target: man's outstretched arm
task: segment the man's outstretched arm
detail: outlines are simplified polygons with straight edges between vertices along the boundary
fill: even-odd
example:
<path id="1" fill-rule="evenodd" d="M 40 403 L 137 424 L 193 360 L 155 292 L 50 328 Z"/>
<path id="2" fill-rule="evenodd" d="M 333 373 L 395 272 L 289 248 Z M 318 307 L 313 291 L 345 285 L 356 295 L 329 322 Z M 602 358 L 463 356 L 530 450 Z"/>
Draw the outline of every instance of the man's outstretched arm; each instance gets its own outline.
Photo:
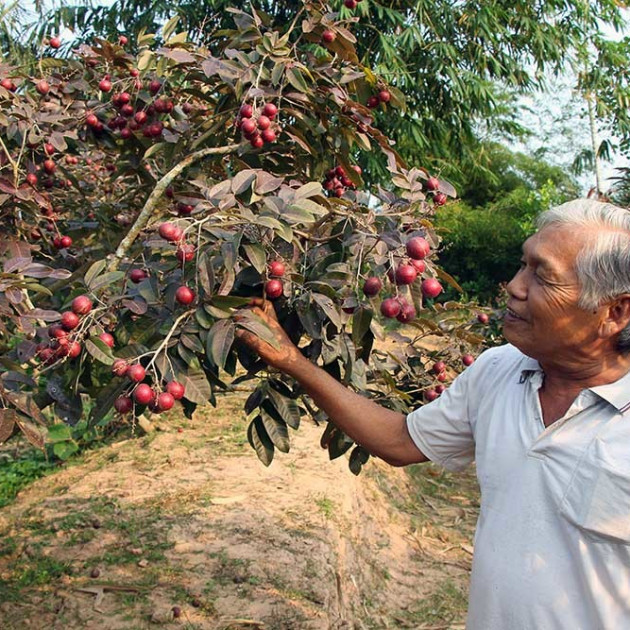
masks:
<path id="1" fill-rule="evenodd" d="M 236 336 L 268 364 L 297 380 L 319 408 L 325 412 L 336 426 L 372 454 L 395 466 L 428 461 L 427 457 L 418 449 L 408 432 L 405 415 L 385 408 L 354 392 L 339 382 L 322 369 L 310 362 L 290 340 L 278 322 L 272 304 L 261 299 L 253 299 L 249 309 L 266 322 L 276 338 L 277 349 L 247 330 L 239 329 Z"/>

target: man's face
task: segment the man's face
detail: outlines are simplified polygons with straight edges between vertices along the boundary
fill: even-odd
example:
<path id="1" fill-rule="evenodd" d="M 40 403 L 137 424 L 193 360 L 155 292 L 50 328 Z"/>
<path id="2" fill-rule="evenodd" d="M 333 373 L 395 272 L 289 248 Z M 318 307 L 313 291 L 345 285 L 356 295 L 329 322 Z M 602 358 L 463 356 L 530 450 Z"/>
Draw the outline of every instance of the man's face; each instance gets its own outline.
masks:
<path id="1" fill-rule="evenodd" d="M 542 362 L 570 363 L 581 356 L 589 356 L 596 351 L 598 339 L 598 327 L 601 309 L 595 312 L 582 310 L 578 305 L 580 290 L 575 269 L 576 256 L 592 235 L 587 229 L 558 225 L 551 225 L 532 236 L 523 244 L 523 255 L 520 269 L 507 287 L 509 296 L 507 312 L 504 321 L 504 335 L 509 342 L 526 354 Z"/>

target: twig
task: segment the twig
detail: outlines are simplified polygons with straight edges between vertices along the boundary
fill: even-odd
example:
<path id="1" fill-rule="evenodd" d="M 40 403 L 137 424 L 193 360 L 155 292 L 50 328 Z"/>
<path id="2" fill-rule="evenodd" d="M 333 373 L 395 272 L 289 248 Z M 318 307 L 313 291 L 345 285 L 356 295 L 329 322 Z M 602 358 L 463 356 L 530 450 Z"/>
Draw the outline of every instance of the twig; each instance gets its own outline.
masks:
<path id="1" fill-rule="evenodd" d="M 210 147 L 193 153 L 183 160 L 162 177 L 157 183 L 143 207 L 135 222 L 121 242 L 109 262 L 108 271 L 113 271 L 117 269 L 119 263 L 125 256 L 140 233 L 146 226 L 151 218 L 158 202 L 174 179 L 193 163 L 211 155 L 223 155 L 234 152 L 238 147 L 238 143 L 221 147 Z"/>

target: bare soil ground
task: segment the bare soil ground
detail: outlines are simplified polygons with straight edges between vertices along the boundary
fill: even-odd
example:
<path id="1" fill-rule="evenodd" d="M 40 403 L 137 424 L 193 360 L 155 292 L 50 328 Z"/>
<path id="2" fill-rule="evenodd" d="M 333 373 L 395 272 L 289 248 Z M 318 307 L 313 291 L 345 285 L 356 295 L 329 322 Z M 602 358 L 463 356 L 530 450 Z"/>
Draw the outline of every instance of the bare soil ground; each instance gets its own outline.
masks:
<path id="1" fill-rule="evenodd" d="M 191 422 L 175 412 L 160 419 L 160 430 L 143 437 L 103 447 L 23 490 L 15 502 L 0 511 L 0 626 L 5 629 L 73 629 L 139 630 L 156 627 L 219 630 L 295 630 L 412 628 L 461 629 L 464 625 L 473 533 L 478 510 L 478 492 L 473 472 L 453 476 L 431 465 L 394 469 L 372 459 L 358 479 L 349 472 L 345 458 L 331 462 L 317 444 L 323 428 L 306 422 L 293 434 L 290 454 L 278 454 L 269 469 L 262 466 L 247 443 L 241 394 L 222 395 L 218 410 L 199 410 Z M 181 608 L 181 616 L 174 618 L 173 606 Z"/>

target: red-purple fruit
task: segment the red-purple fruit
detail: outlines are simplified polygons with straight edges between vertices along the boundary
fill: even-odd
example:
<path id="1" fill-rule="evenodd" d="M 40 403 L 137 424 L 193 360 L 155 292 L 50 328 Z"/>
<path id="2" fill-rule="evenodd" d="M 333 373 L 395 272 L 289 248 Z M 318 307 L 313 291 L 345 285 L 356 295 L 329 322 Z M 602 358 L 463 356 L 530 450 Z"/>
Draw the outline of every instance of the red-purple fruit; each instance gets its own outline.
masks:
<path id="1" fill-rule="evenodd" d="M 28 173 L 25 178 L 27 183 L 33 186 L 37 186 L 38 180 L 37 176 L 33 173 Z"/>
<path id="2" fill-rule="evenodd" d="M 50 47 L 57 49 L 61 46 L 61 41 L 59 37 L 54 36 L 50 38 L 49 43 Z"/>
<path id="3" fill-rule="evenodd" d="M 185 262 L 193 260 L 195 256 L 195 248 L 193 244 L 189 243 L 183 243 L 177 248 L 176 255 L 177 259 L 183 262 Z"/>
<path id="4" fill-rule="evenodd" d="M 488 324 L 489 320 L 489 316 L 485 313 L 478 313 L 477 318 L 480 323 L 484 324 Z"/>
<path id="5" fill-rule="evenodd" d="M 73 242 L 71 237 L 67 236 L 63 236 L 60 238 L 60 242 L 61 248 L 67 248 L 71 247 Z"/>
<path id="6" fill-rule="evenodd" d="M 160 224 L 158 231 L 161 237 L 168 241 L 176 241 L 180 239 L 182 235 L 182 230 L 177 226 L 169 222 Z"/>
<path id="7" fill-rule="evenodd" d="M 127 376 L 131 381 L 137 382 L 141 382 L 145 378 L 146 374 L 145 368 L 139 364 L 135 364 L 128 367 Z"/>
<path id="8" fill-rule="evenodd" d="M 114 338 L 110 333 L 104 332 L 99 335 L 99 339 L 109 347 L 113 348 L 115 344 L 115 342 Z"/>
<path id="9" fill-rule="evenodd" d="M 438 190 L 440 185 L 439 180 L 435 177 L 429 177 L 426 182 L 426 186 L 427 190 L 432 191 Z"/>
<path id="10" fill-rule="evenodd" d="M 281 281 L 276 279 L 268 280 L 264 288 L 266 297 L 270 299 L 275 299 L 279 297 L 283 294 L 283 285 Z"/>
<path id="11" fill-rule="evenodd" d="M 155 79 L 150 82 L 149 86 L 149 90 L 152 94 L 156 94 L 161 89 L 162 85 L 160 81 Z"/>
<path id="12" fill-rule="evenodd" d="M 430 298 L 434 298 L 438 296 L 442 291 L 442 285 L 434 278 L 428 278 L 423 281 L 421 287 L 422 292 L 424 296 Z"/>
<path id="13" fill-rule="evenodd" d="M 416 317 L 416 312 L 414 306 L 405 300 L 401 305 L 401 309 L 399 313 L 396 317 L 397 320 L 402 323 L 407 323 L 412 320 Z"/>
<path id="14" fill-rule="evenodd" d="M 118 413 L 124 414 L 130 412 L 133 407 L 133 402 L 131 398 L 127 396 L 121 396 L 116 399 L 114 403 L 114 407 Z"/>
<path id="15" fill-rule="evenodd" d="M 332 43 L 336 38 L 336 34 L 332 31 L 328 29 L 327 29 L 323 31 L 322 35 L 322 39 L 324 43 Z"/>
<path id="16" fill-rule="evenodd" d="M 281 261 L 277 260 L 271 262 L 268 267 L 268 272 L 270 276 L 279 277 L 284 276 L 286 269 L 284 263 Z"/>
<path id="17" fill-rule="evenodd" d="M 260 115 L 257 122 L 258 129 L 262 131 L 268 129 L 271 125 L 271 120 L 268 116 L 262 115 Z"/>
<path id="18" fill-rule="evenodd" d="M 93 305 L 91 299 L 86 295 L 80 295 L 73 299 L 71 305 L 71 309 L 75 314 L 80 315 L 84 315 L 90 312 Z"/>
<path id="19" fill-rule="evenodd" d="M 425 271 L 426 267 L 426 263 L 422 260 L 410 259 L 410 263 L 416 270 L 419 274 L 421 274 Z"/>
<path id="20" fill-rule="evenodd" d="M 385 89 L 382 89 L 378 94 L 378 98 L 380 102 L 384 103 L 388 103 L 391 99 L 391 95 L 389 91 Z"/>
<path id="21" fill-rule="evenodd" d="M 44 170 L 49 174 L 52 174 L 56 169 L 56 164 L 53 159 L 48 159 L 43 162 L 43 166 Z"/>
<path id="22" fill-rule="evenodd" d="M 357 0 L 344 0 L 344 4 L 347 8 L 351 9 L 355 9 L 357 5 Z"/>
<path id="23" fill-rule="evenodd" d="M 143 280 L 149 276 L 146 271 L 142 269 L 138 268 L 134 268 L 129 271 L 129 277 L 132 282 L 136 284 L 140 283 Z"/>
<path id="24" fill-rule="evenodd" d="M 72 359 L 78 357 L 81 353 L 81 346 L 79 342 L 75 341 L 71 341 L 67 347 L 67 356 Z"/>
<path id="25" fill-rule="evenodd" d="M 397 317 L 401 310 L 400 302 L 397 298 L 391 297 L 384 300 L 381 304 L 380 310 L 382 315 L 388 318 L 393 318 Z"/>
<path id="26" fill-rule="evenodd" d="M 262 114 L 272 120 L 274 119 L 277 114 L 278 110 L 277 106 L 275 104 L 271 103 L 266 103 L 263 108 L 262 110 Z"/>
<path id="27" fill-rule="evenodd" d="M 168 393 L 172 395 L 175 400 L 179 400 L 179 399 L 183 398 L 185 391 L 185 386 L 175 381 L 171 381 L 167 383 L 166 390 Z"/>
<path id="28" fill-rule="evenodd" d="M 367 278 L 363 287 L 363 292 L 366 296 L 371 297 L 375 296 L 379 293 L 382 288 L 382 284 L 381 279 L 375 276 L 372 276 Z"/>
<path id="29" fill-rule="evenodd" d="M 266 129 L 261 132 L 261 137 L 264 142 L 269 143 L 273 143 L 276 139 L 276 134 L 274 130 L 270 129 Z"/>
<path id="30" fill-rule="evenodd" d="M 107 92 L 111 91 L 112 87 L 112 84 L 108 77 L 104 77 L 99 83 L 99 89 L 103 92 Z"/>
<path id="31" fill-rule="evenodd" d="M 467 367 L 473 364 L 475 360 L 474 356 L 470 354 L 466 354 L 462 355 L 462 363 Z"/>
<path id="32" fill-rule="evenodd" d="M 125 376 L 128 372 L 130 367 L 128 363 L 123 359 L 116 359 L 112 366 L 112 373 L 117 376 L 121 377 Z"/>
<path id="33" fill-rule="evenodd" d="M 435 386 L 435 390 L 438 395 L 440 395 L 446 390 L 446 386 L 440 383 L 441 384 L 439 384 Z"/>
<path id="34" fill-rule="evenodd" d="M 413 283 L 416 278 L 418 273 L 416 269 L 413 265 L 409 264 L 402 264 L 396 269 L 395 276 L 395 280 L 396 284 L 401 285 L 408 285 Z"/>
<path id="35" fill-rule="evenodd" d="M 367 107 L 372 109 L 378 107 L 380 103 L 378 96 L 373 96 L 369 97 L 366 103 Z"/>
<path id="36" fill-rule="evenodd" d="M 140 404 L 145 405 L 149 404 L 155 397 L 155 393 L 151 387 L 147 384 L 141 383 L 136 388 L 133 395 L 135 400 Z"/>
<path id="37" fill-rule="evenodd" d="M 243 104 L 240 109 L 240 116 L 243 118 L 251 118 L 253 115 L 254 110 L 253 109 L 252 105 L 248 104 Z"/>
<path id="38" fill-rule="evenodd" d="M 157 402 L 157 406 L 160 411 L 165 411 L 171 409 L 175 403 L 175 399 L 172 394 L 167 392 L 163 392 L 158 395 Z"/>
<path id="39" fill-rule="evenodd" d="M 446 369 L 446 365 L 444 361 L 437 361 L 432 367 L 432 371 L 436 374 L 438 374 L 442 372 Z"/>
<path id="40" fill-rule="evenodd" d="M 71 311 L 67 311 L 61 314 L 61 324 L 65 330 L 72 330 L 79 325 L 80 320 L 77 314 Z"/>
<path id="41" fill-rule="evenodd" d="M 410 238 L 406 245 L 406 250 L 409 257 L 416 260 L 423 260 L 430 252 L 430 246 L 427 240 L 418 236 Z"/>
<path id="42" fill-rule="evenodd" d="M 434 195 L 433 200 L 435 205 L 440 206 L 444 205 L 447 201 L 447 197 L 444 193 L 440 192 L 439 192 Z"/>
<path id="43" fill-rule="evenodd" d="M 436 391 L 435 389 L 426 389 L 424 393 L 425 400 L 428 402 L 431 402 L 437 399 L 439 395 Z"/>
<path id="44" fill-rule="evenodd" d="M 175 298 L 177 302 L 183 305 L 189 305 L 194 301 L 195 297 L 195 293 L 189 287 L 185 286 L 180 286 L 175 293 Z"/>
<path id="45" fill-rule="evenodd" d="M 436 377 L 438 381 L 442 382 L 446 381 L 448 377 L 447 376 L 446 372 L 443 371 L 436 375 L 438 376 Z"/>
<path id="46" fill-rule="evenodd" d="M 38 81 L 36 85 L 36 90 L 42 95 L 44 95 L 48 93 L 50 88 L 49 84 L 46 80 L 42 79 L 43 80 Z"/>
<path id="47" fill-rule="evenodd" d="M 256 149 L 262 148 L 264 144 L 264 141 L 262 137 L 258 136 L 255 136 L 250 142 L 251 146 Z"/>
<path id="48" fill-rule="evenodd" d="M 249 118 L 245 118 L 242 122 L 241 127 L 241 131 L 245 134 L 252 134 L 256 131 L 257 127 L 256 123 L 253 119 Z"/>

